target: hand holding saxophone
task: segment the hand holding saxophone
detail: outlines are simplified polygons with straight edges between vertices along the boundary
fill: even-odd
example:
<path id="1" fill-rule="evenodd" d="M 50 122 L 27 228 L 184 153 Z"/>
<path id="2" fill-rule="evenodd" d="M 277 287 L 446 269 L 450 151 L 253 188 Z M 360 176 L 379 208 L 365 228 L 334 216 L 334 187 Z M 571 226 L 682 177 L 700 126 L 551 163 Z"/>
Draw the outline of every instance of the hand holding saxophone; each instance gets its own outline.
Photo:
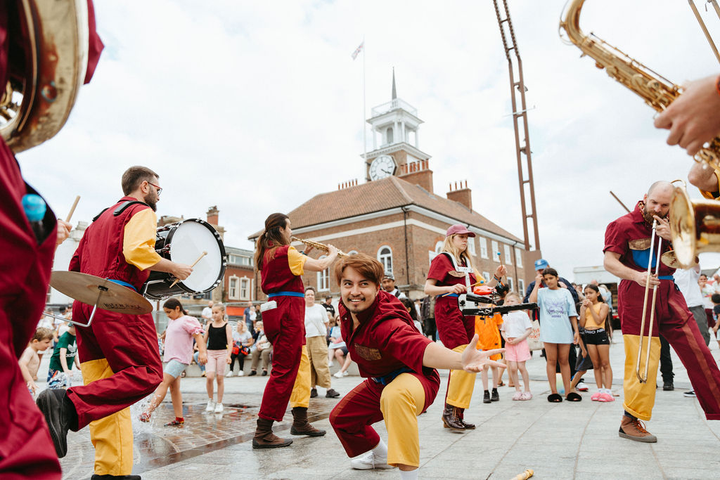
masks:
<path id="1" fill-rule="evenodd" d="M 717 88 L 718 76 L 711 76 L 688 83 L 684 86 L 682 94 L 663 112 L 656 118 L 654 124 L 656 128 L 669 129 L 670 133 L 667 139 L 668 145 L 678 145 L 686 150 L 689 155 L 693 156 L 702 148 L 704 144 L 710 141 L 720 133 L 720 93 Z"/>

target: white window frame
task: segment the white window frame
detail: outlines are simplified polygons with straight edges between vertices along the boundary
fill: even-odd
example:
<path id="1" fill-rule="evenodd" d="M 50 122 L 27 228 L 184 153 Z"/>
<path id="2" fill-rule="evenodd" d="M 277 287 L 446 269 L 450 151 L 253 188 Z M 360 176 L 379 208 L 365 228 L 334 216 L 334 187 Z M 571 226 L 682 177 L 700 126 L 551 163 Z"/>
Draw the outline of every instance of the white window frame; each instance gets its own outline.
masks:
<path id="1" fill-rule="evenodd" d="M 504 246 L 504 251 L 505 255 L 506 265 L 512 265 L 513 262 L 511 250 L 511 246 L 506 244 Z"/>
<path id="2" fill-rule="evenodd" d="M 330 276 L 329 272 L 329 268 L 328 268 L 320 272 L 317 272 L 317 288 L 318 292 L 325 291 L 330 291 L 329 278 Z M 324 258 L 328 255 L 323 255 L 318 258 L 320 259 Z"/>
<path id="3" fill-rule="evenodd" d="M 469 237 L 468 240 L 468 249 L 469 251 L 472 256 L 476 256 L 476 250 L 475 241 L 473 237 Z"/>
<path id="4" fill-rule="evenodd" d="M 522 250 L 515 248 L 515 253 L 516 265 L 521 268 L 523 267 L 522 256 Z"/>
<path id="5" fill-rule="evenodd" d="M 500 263 L 501 261 L 499 253 L 500 253 L 499 247 L 499 243 L 497 241 L 493 240 L 491 241 L 492 251 L 493 261 Z"/>
<path id="6" fill-rule="evenodd" d="M 382 265 L 385 273 L 393 273 L 393 255 L 392 248 L 388 245 L 382 245 L 378 250 L 376 256 L 377 259 Z M 383 253 L 385 249 L 389 249 L 389 254 Z"/>
<path id="7" fill-rule="evenodd" d="M 491 277 L 490 273 L 486 271 L 484 271 L 483 270 L 482 275 L 487 283 L 488 282 L 489 282 Z"/>
<path id="8" fill-rule="evenodd" d="M 480 247 L 480 254 L 481 258 L 488 259 L 488 255 L 487 240 L 486 238 L 477 236 Z"/>
<path id="9" fill-rule="evenodd" d="M 234 300 L 240 300 L 239 294 L 240 286 L 240 278 L 234 275 L 229 277 L 228 286 L 228 298 Z"/>
<path id="10" fill-rule="evenodd" d="M 251 279 L 245 277 L 240 278 L 239 293 L 240 300 L 250 300 L 251 284 Z"/>
<path id="11" fill-rule="evenodd" d="M 510 291 L 512 291 L 514 290 L 514 281 L 512 277 L 507 277 L 508 287 L 509 285 Z"/>
<path id="12" fill-rule="evenodd" d="M 522 298 L 525 294 L 525 284 L 524 279 L 519 279 L 518 282 L 518 292 Z"/>

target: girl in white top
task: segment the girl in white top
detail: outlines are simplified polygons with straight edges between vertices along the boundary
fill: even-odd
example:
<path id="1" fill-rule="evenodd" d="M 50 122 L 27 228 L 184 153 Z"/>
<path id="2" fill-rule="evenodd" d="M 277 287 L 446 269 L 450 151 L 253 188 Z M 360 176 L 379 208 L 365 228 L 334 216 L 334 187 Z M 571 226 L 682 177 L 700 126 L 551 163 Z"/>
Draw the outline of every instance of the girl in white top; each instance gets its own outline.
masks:
<path id="1" fill-rule="evenodd" d="M 513 311 L 503 316 L 503 323 L 500 328 L 502 336 L 505 340 L 505 359 L 507 363 L 510 382 L 514 384 L 516 391 L 511 400 L 524 401 L 532 399 L 532 394 L 530 390 L 529 375 L 525 362 L 531 357 L 527 338 L 532 331 L 532 325 L 526 312 L 522 311 Z M 521 298 L 516 292 L 510 292 L 505 296 L 504 305 L 508 306 L 521 304 Z M 523 378 L 524 392 L 521 391 L 518 376 L 518 369 Z"/>

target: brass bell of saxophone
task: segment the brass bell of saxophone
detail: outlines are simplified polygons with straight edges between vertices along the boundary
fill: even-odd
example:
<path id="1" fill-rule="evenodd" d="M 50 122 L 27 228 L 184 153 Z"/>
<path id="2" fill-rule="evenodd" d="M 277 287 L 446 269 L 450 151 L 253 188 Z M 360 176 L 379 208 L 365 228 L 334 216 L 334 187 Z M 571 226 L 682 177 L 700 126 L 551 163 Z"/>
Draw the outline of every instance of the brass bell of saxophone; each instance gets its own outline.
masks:
<path id="1" fill-rule="evenodd" d="M 86 0 L 6 0 L 10 5 L 8 35 L 13 38 L 8 55 L 7 85 L 0 85 L 0 134 L 14 153 L 19 153 L 40 144 L 54 136 L 64 125 L 76 100 L 77 94 L 84 81 L 87 67 L 89 41 L 88 8 Z"/>
<path id="2" fill-rule="evenodd" d="M 677 261 L 684 268 L 689 268 L 695 265 L 697 255 L 704 252 L 720 252 L 720 202 L 713 200 L 704 199 L 691 201 L 685 189 L 681 187 L 676 187 L 673 196 L 670 207 L 669 218 L 673 247 Z"/>

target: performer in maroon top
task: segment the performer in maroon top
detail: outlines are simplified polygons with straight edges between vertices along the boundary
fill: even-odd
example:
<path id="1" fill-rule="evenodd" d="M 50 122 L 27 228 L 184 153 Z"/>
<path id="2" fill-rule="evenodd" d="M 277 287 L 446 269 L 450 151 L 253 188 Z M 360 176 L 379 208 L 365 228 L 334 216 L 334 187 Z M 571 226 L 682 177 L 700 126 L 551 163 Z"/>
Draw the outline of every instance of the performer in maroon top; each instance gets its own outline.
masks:
<path id="1" fill-rule="evenodd" d="M 444 346 L 458 352 L 464 351 L 475 332 L 475 316 L 462 316 L 458 303 L 458 295 L 472 291 L 472 286 L 476 284 L 479 275 L 476 275 L 468 249 L 468 243 L 476 235 L 464 226 L 457 223 L 447 230 L 442 252 L 434 258 L 431 264 L 424 290 L 424 294 L 436 296 L 435 319 L 439 336 Z M 444 409 L 442 419 L 445 427 L 455 431 L 474 429 L 475 425 L 464 421 L 464 410 L 469 407 L 475 383 L 475 375 L 462 370 L 450 371 Z M 505 267 L 500 264 L 488 286 L 494 286 L 505 274 Z"/>
<path id="2" fill-rule="evenodd" d="M 305 315 L 304 288 L 302 277 L 304 271 L 324 271 L 335 261 L 338 253 L 334 246 L 329 245 L 329 254 L 321 259 L 314 259 L 300 253 L 290 245 L 292 234 L 290 219 L 285 214 L 274 213 L 265 220 L 265 229 L 258 239 L 255 256 L 255 264 L 261 275 L 261 284 L 263 292 L 268 295 L 268 302 L 261 307 L 265 334 L 273 346 L 272 370 L 264 392 L 255 435 L 253 441 L 253 448 L 273 448 L 289 446 L 293 440 L 279 438 L 272 433 L 272 422 L 282 420 L 291 397 L 301 363 L 307 363 L 307 355 L 304 349 L 305 339 L 304 319 Z M 307 403 L 299 399 L 304 406 L 293 406 L 294 423 L 292 433 L 319 436 L 325 433 L 311 427 L 307 421 Z M 306 387 L 308 401 L 310 393 L 309 367 L 306 380 L 303 372 L 302 388 Z M 311 251 L 309 246 L 304 253 Z"/>
<path id="3" fill-rule="evenodd" d="M 0 138 L 0 251 L 0 292 L 0 330 L 5 338 L 0 343 L 0 389 L 4 394 L 0 409 L 0 478 L 9 479 L 30 478 L 36 480 L 61 479 L 61 471 L 45 421 L 35 405 L 23 380 L 17 361 L 34 333 L 45 304 L 54 250 L 69 235 L 69 224 L 56 219 L 49 207 L 42 221 L 43 238 L 36 238 L 22 206 L 23 195 L 38 193 L 23 180 L 16 158 L 4 140 Z M 9 54 L 9 44 L 24 45 L 28 39 L 10 37 L 12 27 L 17 26 L 17 18 L 11 17 L 10 12 L 17 14 L 19 2 L 0 2 L 0 85 L 4 89 L 13 66 Z M 90 44 L 87 73 L 85 83 L 90 81 L 103 46 L 96 32 L 92 1 L 88 0 Z"/>
<path id="4" fill-rule="evenodd" d="M 345 396 L 331 412 L 330 421 L 348 456 L 353 457 L 367 453 L 351 461 L 354 469 L 366 469 L 399 467 L 408 478 L 416 478 L 419 464 L 419 438 L 416 417 L 431 405 L 439 389 L 440 381 L 436 368 L 444 368 L 474 372 L 481 371 L 484 364 L 501 365 L 487 358 L 503 350 L 476 351 L 477 336 L 473 337 L 468 348 L 462 354 L 452 351 L 429 340 L 416 329 L 404 305 L 392 295 L 382 290 L 383 267 L 377 260 L 364 254 L 356 254 L 341 259 L 335 267 L 335 274 L 341 289 L 341 301 L 339 308 L 342 335 L 352 358 L 357 362 L 360 374 L 367 379 Z M 388 433 L 388 446 L 383 442 L 371 425 L 384 419 Z"/>
<path id="5" fill-rule="evenodd" d="M 656 182 L 650 188 L 642 201 L 638 203 L 634 211 L 623 216 L 608 225 L 605 236 L 604 265 L 607 270 L 622 279 L 618 289 L 618 307 L 622 328 L 626 355 L 624 381 L 624 413 L 619 432 L 621 437 L 640 442 L 653 443 L 658 440 L 645 429 L 640 420 L 650 420 L 655 398 L 655 383 L 659 358 L 660 344 L 658 333 L 667 339 L 685 366 L 699 402 L 709 420 L 720 420 L 720 372 L 702 337 L 682 294 L 674 283 L 672 275 L 675 269 L 661 263 L 658 276 L 652 275 L 649 280 L 650 287 L 657 286 L 657 293 L 655 317 L 650 345 L 645 341 L 643 345 L 643 353 L 650 347 L 650 357 L 647 382 L 640 383 L 635 372 L 638 354 L 640 335 L 648 335 L 652 294 L 648 294 L 647 315 L 644 332 L 640 332 L 647 279 L 647 269 L 650 262 L 654 273 L 656 258 L 649 258 L 653 219 L 658 222 L 656 233 L 662 240 L 661 251 L 670 251 L 671 237 L 667 217 L 674 188 L 669 182 Z M 643 371 L 645 367 L 645 352 L 640 366 Z M 654 251 L 657 252 L 657 237 Z"/>

